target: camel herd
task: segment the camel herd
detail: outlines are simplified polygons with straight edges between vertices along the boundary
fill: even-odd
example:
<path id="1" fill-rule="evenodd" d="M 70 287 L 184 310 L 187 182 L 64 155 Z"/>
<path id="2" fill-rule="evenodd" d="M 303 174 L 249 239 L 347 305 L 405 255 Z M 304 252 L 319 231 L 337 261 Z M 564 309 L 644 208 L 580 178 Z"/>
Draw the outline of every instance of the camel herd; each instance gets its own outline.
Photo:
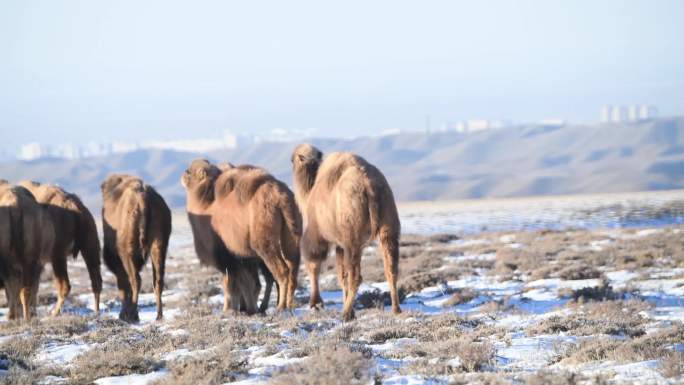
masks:
<path id="1" fill-rule="evenodd" d="M 361 256 L 363 247 L 376 239 L 383 254 L 386 279 L 389 285 L 393 312 L 400 313 L 397 285 L 400 224 L 392 190 L 381 172 L 361 157 L 350 153 L 332 153 L 324 158 L 321 151 L 309 144 L 301 144 L 294 149 L 291 160 L 295 193 L 262 168 L 248 165 L 215 164 L 203 159 L 194 160 L 182 175 L 181 182 L 186 192 L 186 208 L 193 235 L 195 250 L 201 264 L 211 266 L 223 274 L 224 312 L 253 314 L 267 309 L 271 292 L 276 283 L 278 310 L 293 309 L 301 255 L 310 280 L 310 308 L 323 307 L 318 284 L 321 265 L 332 249 L 335 254 L 339 285 L 343 292 L 342 319 L 354 319 L 354 302 L 361 280 Z M 8 319 L 22 318 L 28 320 L 35 314 L 40 274 L 46 262 L 52 265 L 57 293 L 57 302 L 51 314 L 58 315 L 70 290 L 67 268 L 68 257 L 81 254 L 89 271 L 94 299 L 94 312 L 99 312 L 102 281 L 100 270 L 100 251 L 108 269 L 116 276 L 121 303 L 120 320 L 138 322 L 138 297 L 141 285 L 140 271 L 149 257 L 152 261 L 154 289 L 158 320 L 163 317 L 162 295 L 166 257 L 171 229 L 171 212 L 161 195 L 139 178 L 122 174 L 112 174 L 101 185 L 103 204 L 102 213 L 103 245 L 101 250 L 94 218 L 78 197 L 56 186 L 25 181 L 14 185 L 0 179 L 0 286 L 5 288 L 9 310 Z M 266 285 L 263 299 L 258 303 L 261 288 L 260 273 Z"/>

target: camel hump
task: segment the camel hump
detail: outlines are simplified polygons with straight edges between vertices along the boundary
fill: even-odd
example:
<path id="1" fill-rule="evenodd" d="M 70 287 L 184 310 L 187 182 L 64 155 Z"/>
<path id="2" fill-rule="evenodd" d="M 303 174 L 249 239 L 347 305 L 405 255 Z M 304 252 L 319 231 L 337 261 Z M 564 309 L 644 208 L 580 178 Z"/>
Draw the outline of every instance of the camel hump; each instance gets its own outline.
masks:
<path id="1" fill-rule="evenodd" d="M 333 152 L 325 159 L 318 172 L 320 182 L 326 186 L 328 190 L 333 190 L 342 177 L 343 174 L 351 169 L 363 172 L 368 164 L 363 158 L 354 154 L 346 152 Z M 317 179 L 318 184 L 319 179 Z"/>
<path id="2" fill-rule="evenodd" d="M 376 238 L 384 225 L 392 231 L 399 231 L 399 221 L 393 194 L 386 179 L 380 170 L 358 155 L 346 152 L 337 152 L 330 154 L 321 167 L 317 181 L 323 184 L 328 191 L 333 191 L 344 176 L 345 180 L 351 179 L 354 184 L 362 184 L 364 193 L 367 201 L 370 226 L 372 238 Z"/>
<path id="3" fill-rule="evenodd" d="M 260 187 L 275 181 L 274 177 L 264 170 L 259 168 L 255 168 L 244 171 L 245 172 L 238 180 L 235 186 L 235 192 L 240 203 L 246 203 L 252 199 Z"/>
<path id="4" fill-rule="evenodd" d="M 23 220 L 20 199 L 15 188 L 10 185 L 4 185 L 0 190 L 0 231 L 2 235 L 0 238 L 0 251 L 8 251 L 16 255 L 22 255 L 24 250 L 23 235 Z"/>
<path id="5" fill-rule="evenodd" d="M 216 181 L 214 193 L 215 197 L 226 197 L 231 193 L 235 193 L 239 203 L 244 204 L 250 201 L 254 196 L 261 186 L 276 181 L 275 178 L 262 168 L 250 165 L 240 165 L 223 171 Z"/>

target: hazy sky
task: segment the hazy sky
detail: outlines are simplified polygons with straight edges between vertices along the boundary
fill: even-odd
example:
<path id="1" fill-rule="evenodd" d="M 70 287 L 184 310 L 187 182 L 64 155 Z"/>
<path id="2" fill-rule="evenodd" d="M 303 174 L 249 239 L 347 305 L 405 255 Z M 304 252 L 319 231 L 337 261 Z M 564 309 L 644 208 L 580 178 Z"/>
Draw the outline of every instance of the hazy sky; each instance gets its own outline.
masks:
<path id="1" fill-rule="evenodd" d="M 601 104 L 652 103 L 665 115 L 684 115 L 684 1 L 396 1 L 124 1 L 39 1 L 9 0 L 0 4 L 0 130 L 4 137 L 0 148 L 11 149 L 26 141 L 48 142 L 165 139 L 217 136 L 226 129 L 238 132 L 265 132 L 272 129 L 316 129 L 323 135 L 373 134 L 390 128 L 421 129 L 429 113 L 435 128 L 443 121 L 472 118 L 509 119 L 518 122 L 560 117 L 575 121 L 596 121 Z"/>

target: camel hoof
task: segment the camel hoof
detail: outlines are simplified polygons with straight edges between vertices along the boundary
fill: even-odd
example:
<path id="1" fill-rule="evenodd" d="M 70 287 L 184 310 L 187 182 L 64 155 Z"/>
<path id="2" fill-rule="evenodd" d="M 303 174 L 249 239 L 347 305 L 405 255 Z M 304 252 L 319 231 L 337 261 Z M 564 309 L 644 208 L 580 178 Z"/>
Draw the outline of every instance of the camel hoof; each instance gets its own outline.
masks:
<path id="1" fill-rule="evenodd" d="M 355 319 L 355 312 L 352 310 L 348 311 L 350 312 L 344 312 L 342 315 L 342 320 L 345 322 L 349 322 Z"/>
<path id="2" fill-rule="evenodd" d="M 156 318 L 156 321 L 163 321 L 163 316 L 162 314 L 158 314 Z"/>
<path id="3" fill-rule="evenodd" d="M 125 310 L 123 308 L 119 314 L 119 319 L 125 322 L 130 323 L 138 323 L 139 321 L 139 315 L 137 311 L 135 310 Z"/>
<path id="4" fill-rule="evenodd" d="M 403 313 L 402 312 L 402 310 L 398 307 L 392 309 L 392 313 L 396 315 L 397 314 Z"/>

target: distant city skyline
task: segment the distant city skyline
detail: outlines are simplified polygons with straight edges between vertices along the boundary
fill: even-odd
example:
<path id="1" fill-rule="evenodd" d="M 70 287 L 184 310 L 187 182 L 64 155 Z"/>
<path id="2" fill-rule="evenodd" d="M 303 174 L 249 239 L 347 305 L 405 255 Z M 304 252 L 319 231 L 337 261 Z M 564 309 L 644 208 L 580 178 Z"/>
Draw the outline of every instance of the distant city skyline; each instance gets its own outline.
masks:
<path id="1" fill-rule="evenodd" d="M 545 119 L 595 123 L 601 105 L 656 105 L 660 116 L 684 116 L 684 53 L 679 36 L 684 36 L 684 1 L 656 1 L 494 1 L 474 3 L 441 1 L 422 3 L 382 0 L 372 3 L 356 1 L 333 4 L 310 1 L 239 3 L 212 1 L 188 3 L 118 1 L 111 3 L 81 1 L 62 3 L 8 1 L 0 14 L 0 133 L 0 156 L 17 153 L 23 144 L 34 142 L 41 144 L 167 141 L 220 137 L 226 130 L 238 134 L 267 135 L 275 130 L 316 132 L 318 136 L 346 137 L 425 128 L 427 115 L 435 131 L 444 123 L 481 119 L 493 122 L 538 122 Z"/>

